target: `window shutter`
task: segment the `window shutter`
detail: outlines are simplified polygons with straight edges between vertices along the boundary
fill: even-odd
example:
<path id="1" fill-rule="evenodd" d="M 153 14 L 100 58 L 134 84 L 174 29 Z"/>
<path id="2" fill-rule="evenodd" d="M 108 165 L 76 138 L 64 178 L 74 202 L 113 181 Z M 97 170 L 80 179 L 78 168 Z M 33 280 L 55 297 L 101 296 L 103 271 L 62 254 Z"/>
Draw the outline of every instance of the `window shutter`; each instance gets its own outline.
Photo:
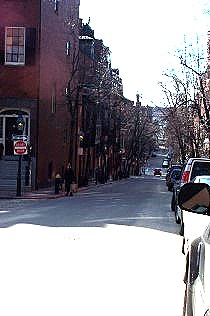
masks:
<path id="1" fill-rule="evenodd" d="M 26 65 L 31 65 L 35 63 L 35 57 L 36 39 L 36 28 L 26 28 L 26 32 L 25 47 L 25 57 Z"/>
<path id="2" fill-rule="evenodd" d="M 0 64 L 4 64 L 5 60 L 5 28 L 1 27 L 0 28 Z"/>

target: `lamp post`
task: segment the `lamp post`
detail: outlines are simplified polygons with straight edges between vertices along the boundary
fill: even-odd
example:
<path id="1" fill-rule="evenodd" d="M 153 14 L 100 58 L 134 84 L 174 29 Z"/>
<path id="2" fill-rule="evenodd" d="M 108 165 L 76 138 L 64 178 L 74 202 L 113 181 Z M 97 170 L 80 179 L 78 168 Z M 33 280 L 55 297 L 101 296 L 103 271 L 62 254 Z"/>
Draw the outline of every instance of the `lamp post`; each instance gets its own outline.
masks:
<path id="1" fill-rule="evenodd" d="M 17 177 L 16 195 L 17 196 L 21 196 L 21 170 L 22 158 L 22 154 L 19 154 L 18 166 Z M 17 120 L 17 124 L 19 135 L 21 135 L 23 133 L 25 124 L 22 114 L 19 114 Z"/>
<path id="2" fill-rule="evenodd" d="M 22 155 L 19 155 L 18 165 L 17 180 L 16 195 L 17 196 L 21 196 L 21 169 Z"/>

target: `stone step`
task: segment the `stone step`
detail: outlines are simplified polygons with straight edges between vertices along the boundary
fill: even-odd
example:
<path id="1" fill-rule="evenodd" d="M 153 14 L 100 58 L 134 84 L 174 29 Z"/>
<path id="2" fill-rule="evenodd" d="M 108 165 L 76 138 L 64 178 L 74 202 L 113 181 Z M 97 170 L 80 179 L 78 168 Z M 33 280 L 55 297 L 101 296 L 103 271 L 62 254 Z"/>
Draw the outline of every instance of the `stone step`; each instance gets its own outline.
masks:
<path id="1" fill-rule="evenodd" d="M 19 157 L 15 156 L 7 156 L 0 160 L 0 196 L 8 195 L 8 196 L 17 194 L 16 193 L 17 181 L 18 165 L 18 161 Z M 26 161 L 22 159 L 21 164 L 21 182 L 22 190 L 26 191 L 25 190 L 25 169 L 27 165 L 28 167 L 28 161 Z M 26 187 L 28 192 L 29 189 L 30 191 L 30 187 Z"/>

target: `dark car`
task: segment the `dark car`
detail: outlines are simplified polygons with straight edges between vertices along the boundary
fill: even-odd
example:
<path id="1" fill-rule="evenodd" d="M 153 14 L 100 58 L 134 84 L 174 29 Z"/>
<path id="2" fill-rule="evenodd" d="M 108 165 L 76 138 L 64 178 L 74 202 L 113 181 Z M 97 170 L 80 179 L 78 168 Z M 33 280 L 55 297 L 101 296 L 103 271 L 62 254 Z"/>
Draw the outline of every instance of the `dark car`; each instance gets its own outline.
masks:
<path id="1" fill-rule="evenodd" d="M 162 168 L 169 168 L 169 166 L 170 162 L 168 158 L 167 158 L 163 160 L 162 164 Z"/>
<path id="2" fill-rule="evenodd" d="M 170 172 L 170 176 L 169 174 L 167 181 L 168 191 L 173 191 L 173 189 L 174 185 L 178 184 L 181 178 L 181 169 L 174 169 Z"/>
<path id="3" fill-rule="evenodd" d="M 161 176 L 162 174 L 162 172 L 160 168 L 155 168 L 154 171 L 154 176 L 158 176 L 156 175 Z"/>
<path id="4" fill-rule="evenodd" d="M 166 186 L 167 186 L 169 191 L 172 191 L 173 187 L 173 185 L 171 185 L 171 175 L 174 169 L 175 170 L 179 170 L 181 173 L 182 167 L 181 165 L 173 165 L 169 168 L 168 169 L 166 175 Z"/>

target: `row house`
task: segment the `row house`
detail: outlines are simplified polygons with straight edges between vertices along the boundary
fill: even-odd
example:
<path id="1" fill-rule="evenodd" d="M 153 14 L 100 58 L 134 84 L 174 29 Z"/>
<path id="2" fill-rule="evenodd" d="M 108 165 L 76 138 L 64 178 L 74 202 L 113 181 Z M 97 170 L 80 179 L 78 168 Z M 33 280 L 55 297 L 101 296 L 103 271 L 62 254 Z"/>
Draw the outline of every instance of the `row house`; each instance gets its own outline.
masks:
<path id="1" fill-rule="evenodd" d="M 25 157 L 30 171 L 30 184 L 33 189 L 52 185 L 58 173 L 63 176 L 65 166 L 68 162 L 72 163 L 76 176 L 76 181 L 79 186 L 86 185 L 91 178 L 103 182 L 111 178 L 117 178 L 120 170 L 120 156 L 122 159 L 123 134 L 121 130 L 121 124 L 122 106 L 134 104 L 130 101 L 124 98 L 122 81 L 119 75 L 119 70 L 111 67 L 110 49 L 100 40 L 95 38 L 94 32 L 88 24 L 83 24 L 79 16 L 79 0 L 17 0 L 0 0 L 1 7 L 0 16 L 0 142 L 3 146 L 3 160 L 14 160 L 14 150 L 13 145 L 14 137 L 27 139 L 30 151 Z"/>
<path id="2" fill-rule="evenodd" d="M 120 137 L 121 126 L 120 122 L 121 118 L 121 110 L 122 104 L 129 101 L 123 97 L 123 89 L 122 80 L 119 75 L 119 70 L 112 68 L 109 47 L 105 46 L 102 40 L 94 38 L 94 32 L 88 24 L 82 24 L 80 31 L 80 59 L 79 66 L 80 82 L 82 98 L 82 103 L 80 124 L 79 131 L 81 139 L 80 145 L 79 166 L 79 185 L 87 184 L 89 179 L 95 179 L 102 182 L 118 177 L 120 166 L 119 162 L 121 141 L 122 137 Z"/>
<path id="3" fill-rule="evenodd" d="M 72 77 L 74 62 L 73 57 L 78 54 L 79 44 L 78 34 L 79 24 L 79 0 L 48 1 L 42 0 L 0 0 L 1 9 L 0 14 L 0 142 L 3 146 L 3 156 L 8 159 L 13 155 L 13 141 L 14 135 L 25 135 L 30 145 L 30 154 L 28 158 L 31 171 L 31 184 L 33 188 L 49 185 L 57 172 L 62 173 L 65 165 L 69 161 L 72 136 L 70 126 L 71 114 L 66 102 L 66 94 L 71 77 L 71 89 L 78 84 L 77 74 Z"/>

